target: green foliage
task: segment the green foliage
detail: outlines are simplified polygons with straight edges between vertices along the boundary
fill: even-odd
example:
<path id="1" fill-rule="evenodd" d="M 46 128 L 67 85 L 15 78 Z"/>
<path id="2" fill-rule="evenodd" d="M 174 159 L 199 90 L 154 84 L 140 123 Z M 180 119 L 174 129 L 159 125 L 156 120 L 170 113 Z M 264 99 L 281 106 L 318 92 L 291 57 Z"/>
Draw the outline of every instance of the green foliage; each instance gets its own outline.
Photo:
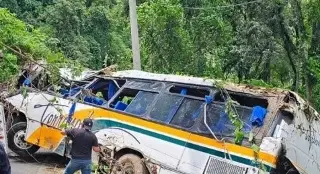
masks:
<path id="1" fill-rule="evenodd" d="M 244 83 L 255 86 L 265 87 L 268 88 L 272 88 L 273 86 L 269 84 L 268 84 L 262 80 L 260 79 L 261 80 L 251 79 L 249 80 L 245 80 Z"/>
<path id="2" fill-rule="evenodd" d="M 60 75 L 59 71 L 59 67 L 64 67 L 71 64 L 71 63 L 71 61 L 65 58 L 63 53 L 51 49 L 47 46 L 46 42 L 50 37 L 40 29 L 34 28 L 33 26 L 25 24 L 24 22 L 16 18 L 16 16 L 5 9 L 0 8 L 0 49 L 4 54 L 3 58 L 0 63 L 0 67 L 4 70 L 0 75 L 0 83 L 8 80 L 19 72 L 19 65 L 24 65 L 24 63 L 31 62 L 33 63 L 38 60 L 46 60 L 47 64 L 45 66 L 48 71 L 51 82 L 54 83 L 59 79 Z M 73 66 L 77 62 L 72 62 Z M 78 64 L 74 67 L 80 66 Z"/>
<path id="3" fill-rule="evenodd" d="M 103 96 L 102 92 L 98 92 L 95 96 L 101 98 L 103 98 Z"/>
<path id="4" fill-rule="evenodd" d="M 215 1 L 203 0 L 138 0 L 137 5 L 142 68 L 147 71 L 209 77 L 227 79 L 236 82 L 267 87 L 280 87 L 298 91 L 310 101 L 319 110 L 320 98 L 319 83 L 320 75 L 319 70 L 320 58 L 320 13 L 318 0 L 299 1 L 295 0 L 286 1 L 272 0 L 246 4 L 247 0 L 219 0 Z M 51 79 L 53 83 L 57 79 L 58 67 L 64 65 L 75 68 L 78 73 L 83 69 L 79 64 L 95 69 L 114 64 L 118 64 L 119 69 L 132 69 L 132 58 L 128 1 L 117 0 L 5 0 L 0 0 L 0 6 L 9 10 L 1 9 L 0 14 L 0 47 L 5 56 L 0 62 L 3 72 L 0 76 L 1 82 L 17 73 L 17 68 L 24 63 L 26 59 L 4 46 L 8 45 L 24 55 L 37 59 L 44 58 L 50 62 Z"/>
<path id="5" fill-rule="evenodd" d="M 228 115 L 229 119 L 234 126 L 235 128 L 234 134 L 235 140 L 234 140 L 236 144 L 241 144 L 244 137 L 243 127 L 243 123 L 241 119 L 239 117 L 235 111 L 234 106 L 234 102 L 229 96 L 228 98 L 225 107 L 225 113 Z"/>
<path id="6" fill-rule="evenodd" d="M 165 0 L 161 1 L 146 2 L 140 5 L 138 12 L 139 19 L 138 21 L 141 31 L 140 29 L 142 49 L 142 59 L 145 69 L 158 72 L 174 73 L 175 72 L 185 72 L 188 74 L 194 74 L 194 61 L 192 55 L 192 47 L 189 35 L 183 27 L 185 22 L 183 16 L 183 10 L 179 4 L 173 1 L 169 2 Z"/>
<path id="7" fill-rule="evenodd" d="M 93 1 L 77 0 L 73 1 L 69 0 L 59 0 L 52 3 L 43 3 L 41 7 L 34 16 L 37 25 L 45 28 L 50 34 L 47 44 L 52 49 L 57 51 L 61 50 L 65 56 L 88 66 L 93 69 L 99 69 L 112 64 L 120 64 L 119 68 L 126 68 L 131 67 L 130 62 L 131 51 L 130 48 L 130 34 L 128 26 L 128 19 L 122 15 L 124 1 L 114 1 L 110 2 L 100 1 Z M 24 20 L 29 21 L 25 17 Z"/>
<path id="8" fill-rule="evenodd" d="M 0 74 L 0 82 L 4 82 L 5 81 L 9 78 L 13 78 L 11 77 L 18 72 L 18 68 L 17 63 L 18 63 L 17 58 L 18 57 L 10 53 L 6 53 L 4 56 L 4 57 L 0 62 L 1 73 Z"/>
<path id="9" fill-rule="evenodd" d="M 27 26 L 24 22 L 16 18 L 16 16 L 5 9 L 0 9 L 0 37 L 1 35 L 0 42 L 1 46 L 0 47 L 2 49 L 6 52 L 11 52 L 3 45 L 5 44 L 9 46 L 13 46 L 19 50 L 23 54 L 37 58 L 41 58 L 43 56 L 47 56 L 53 53 L 45 46 L 44 41 L 48 38 L 45 34 L 36 29 L 31 26 Z"/>
<path id="10" fill-rule="evenodd" d="M 255 153 L 259 153 L 260 149 L 260 147 L 255 144 L 254 143 L 251 147 L 251 148 Z"/>

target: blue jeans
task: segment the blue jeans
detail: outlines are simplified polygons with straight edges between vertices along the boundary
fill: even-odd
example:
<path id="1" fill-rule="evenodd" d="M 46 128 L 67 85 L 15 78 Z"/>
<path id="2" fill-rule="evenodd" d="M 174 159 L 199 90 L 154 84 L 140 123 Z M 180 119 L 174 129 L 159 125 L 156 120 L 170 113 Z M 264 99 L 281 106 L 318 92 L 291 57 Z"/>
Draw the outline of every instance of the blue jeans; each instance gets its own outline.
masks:
<path id="1" fill-rule="evenodd" d="M 91 160 L 85 160 L 75 159 L 71 159 L 66 168 L 64 174 L 72 174 L 80 169 L 82 174 L 91 174 Z"/>
<path id="2" fill-rule="evenodd" d="M 11 174 L 11 168 L 9 160 L 4 148 L 4 146 L 0 141 L 0 174 Z"/>

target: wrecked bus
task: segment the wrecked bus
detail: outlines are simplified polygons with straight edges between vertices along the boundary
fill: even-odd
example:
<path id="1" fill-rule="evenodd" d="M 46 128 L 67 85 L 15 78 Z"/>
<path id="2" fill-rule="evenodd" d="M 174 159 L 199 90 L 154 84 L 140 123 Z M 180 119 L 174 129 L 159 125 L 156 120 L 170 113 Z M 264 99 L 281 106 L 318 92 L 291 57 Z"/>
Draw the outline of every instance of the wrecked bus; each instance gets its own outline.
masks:
<path id="1" fill-rule="evenodd" d="M 9 148 L 20 155 L 33 154 L 41 147 L 62 155 L 68 155 L 68 140 L 60 132 L 62 125 L 68 122 L 73 127 L 80 127 L 83 119 L 89 117 L 94 120 L 93 130 L 98 138 L 99 143 L 104 150 L 101 154 L 93 154 L 100 167 L 106 165 L 99 170 L 106 170 L 116 173 L 129 173 L 142 174 L 153 173 L 224 174 L 289 173 L 302 173 L 313 174 L 320 173 L 319 159 L 317 155 L 320 154 L 319 131 L 319 114 L 296 94 L 292 92 L 278 89 L 264 89 L 255 87 L 230 84 L 224 84 L 222 89 L 213 81 L 201 78 L 172 75 L 157 74 L 133 70 L 115 72 L 108 75 L 95 74 L 81 80 L 68 82 L 69 85 L 62 85 L 58 90 L 51 86 L 41 91 L 29 87 L 27 96 L 19 94 L 5 98 L 7 125 L 8 129 L 7 134 Z M 233 108 L 243 125 L 244 139 L 239 143 L 235 143 L 235 133 L 236 126 L 226 113 L 226 101 L 228 97 L 234 101 Z M 254 147 L 251 139 L 254 139 Z"/>

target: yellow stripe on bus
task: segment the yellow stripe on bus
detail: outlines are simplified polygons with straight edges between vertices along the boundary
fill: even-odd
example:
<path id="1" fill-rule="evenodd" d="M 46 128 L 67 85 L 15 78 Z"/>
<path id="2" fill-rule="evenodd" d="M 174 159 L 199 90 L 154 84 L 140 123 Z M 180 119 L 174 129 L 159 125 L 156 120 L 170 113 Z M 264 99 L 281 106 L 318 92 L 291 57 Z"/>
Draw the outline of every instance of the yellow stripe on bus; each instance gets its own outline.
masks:
<path id="1" fill-rule="evenodd" d="M 93 112 L 92 118 L 105 118 L 114 119 L 139 127 L 145 128 L 172 136 L 189 141 L 212 148 L 219 149 L 222 151 L 226 150 L 230 153 L 253 159 L 255 156 L 254 151 L 250 148 L 245 147 L 229 143 L 226 143 L 215 140 L 213 138 L 209 138 L 175 128 L 145 120 L 119 113 L 104 109 L 98 108 L 94 108 L 90 109 L 86 109 L 75 111 L 73 118 L 82 120 L 87 117 Z M 57 147 L 59 143 L 63 138 L 59 130 L 53 128 L 49 128 L 45 126 L 43 126 L 36 131 L 26 140 L 31 143 L 38 142 L 36 141 L 40 138 L 39 146 L 47 148 L 49 147 Z M 257 156 L 259 160 L 266 162 L 274 167 L 276 164 L 277 158 L 270 154 L 263 152 L 259 152 Z M 51 142 L 54 142 L 54 146 L 53 145 Z"/>

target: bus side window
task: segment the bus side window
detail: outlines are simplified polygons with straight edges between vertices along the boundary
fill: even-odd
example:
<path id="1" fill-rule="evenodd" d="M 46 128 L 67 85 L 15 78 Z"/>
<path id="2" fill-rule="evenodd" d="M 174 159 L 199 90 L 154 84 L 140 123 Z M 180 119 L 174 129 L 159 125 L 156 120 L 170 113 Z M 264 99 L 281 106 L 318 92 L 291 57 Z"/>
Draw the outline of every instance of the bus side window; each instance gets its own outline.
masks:
<path id="1" fill-rule="evenodd" d="M 211 129 L 216 135 L 223 136 L 233 136 L 235 128 L 228 116 L 225 112 L 225 108 L 223 104 L 212 104 L 207 106 L 207 123 Z M 250 117 L 252 112 L 252 108 L 243 106 L 235 106 L 235 110 L 238 115 L 243 122 L 243 131 L 247 133 L 251 131 L 252 127 L 250 121 Z M 210 135 L 210 133 L 206 126 L 205 127 L 204 121 L 202 118 L 201 121 L 200 126 L 198 130 L 202 133 Z"/>
<path id="2" fill-rule="evenodd" d="M 153 102 L 159 94 L 155 92 L 144 91 L 135 89 L 124 88 L 121 92 L 116 98 L 110 105 L 110 107 L 119 110 L 139 116 L 144 115 L 150 108 Z"/>
<path id="3" fill-rule="evenodd" d="M 211 104 L 207 106 L 207 123 L 214 132 L 215 132 L 216 129 L 219 129 L 216 126 L 218 123 L 220 119 L 221 114 L 225 113 L 224 112 L 224 108 L 223 105 L 215 104 Z M 200 122 L 199 131 L 201 133 L 202 133 L 206 134 L 211 135 L 209 131 L 205 125 L 204 122 L 204 118 L 203 116 Z"/>
<path id="4" fill-rule="evenodd" d="M 158 93 L 153 92 L 139 91 L 138 93 L 132 101 L 128 106 L 125 111 L 126 112 L 140 116 L 140 115 L 144 115 L 150 108 L 152 104 L 158 95 Z"/>
<path id="5" fill-rule="evenodd" d="M 150 117 L 155 120 L 168 123 L 169 122 L 170 122 L 173 116 L 177 111 L 184 97 L 180 96 L 167 94 L 164 93 L 160 95 L 159 98 L 150 113 Z"/>
<path id="6" fill-rule="evenodd" d="M 196 120 L 203 112 L 203 103 L 205 102 L 198 100 L 189 98 L 185 98 L 183 102 L 177 112 L 174 116 L 170 124 L 176 125 L 185 128 L 191 128 L 194 124 Z"/>
<path id="7" fill-rule="evenodd" d="M 120 85 L 118 88 L 119 82 L 122 84 L 120 81 L 116 81 L 107 79 L 101 79 L 103 78 L 99 79 L 84 90 L 82 92 L 81 97 L 85 103 L 88 103 L 98 105 L 103 105 L 107 103 L 119 89 Z"/>
<path id="8" fill-rule="evenodd" d="M 118 96 L 110 103 L 109 107 L 115 109 L 124 111 L 131 102 L 133 98 L 137 95 L 139 91 L 137 90 L 130 89 L 126 88 L 124 88 Z"/>
<path id="9" fill-rule="evenodd" d="M 66 81 L 62 79 L 60 82 L 60 85 L 58 89 L 54 89 L 54 85 L 53 85 L 48 88 L 48 92 L 53 93 L 57 95 L 59 95 L 64 98 L 71 97 L 77 94 L 81 89 L 85 87 L 85 85 L 89 83 L 90 82 L 80 81 Z"/>

